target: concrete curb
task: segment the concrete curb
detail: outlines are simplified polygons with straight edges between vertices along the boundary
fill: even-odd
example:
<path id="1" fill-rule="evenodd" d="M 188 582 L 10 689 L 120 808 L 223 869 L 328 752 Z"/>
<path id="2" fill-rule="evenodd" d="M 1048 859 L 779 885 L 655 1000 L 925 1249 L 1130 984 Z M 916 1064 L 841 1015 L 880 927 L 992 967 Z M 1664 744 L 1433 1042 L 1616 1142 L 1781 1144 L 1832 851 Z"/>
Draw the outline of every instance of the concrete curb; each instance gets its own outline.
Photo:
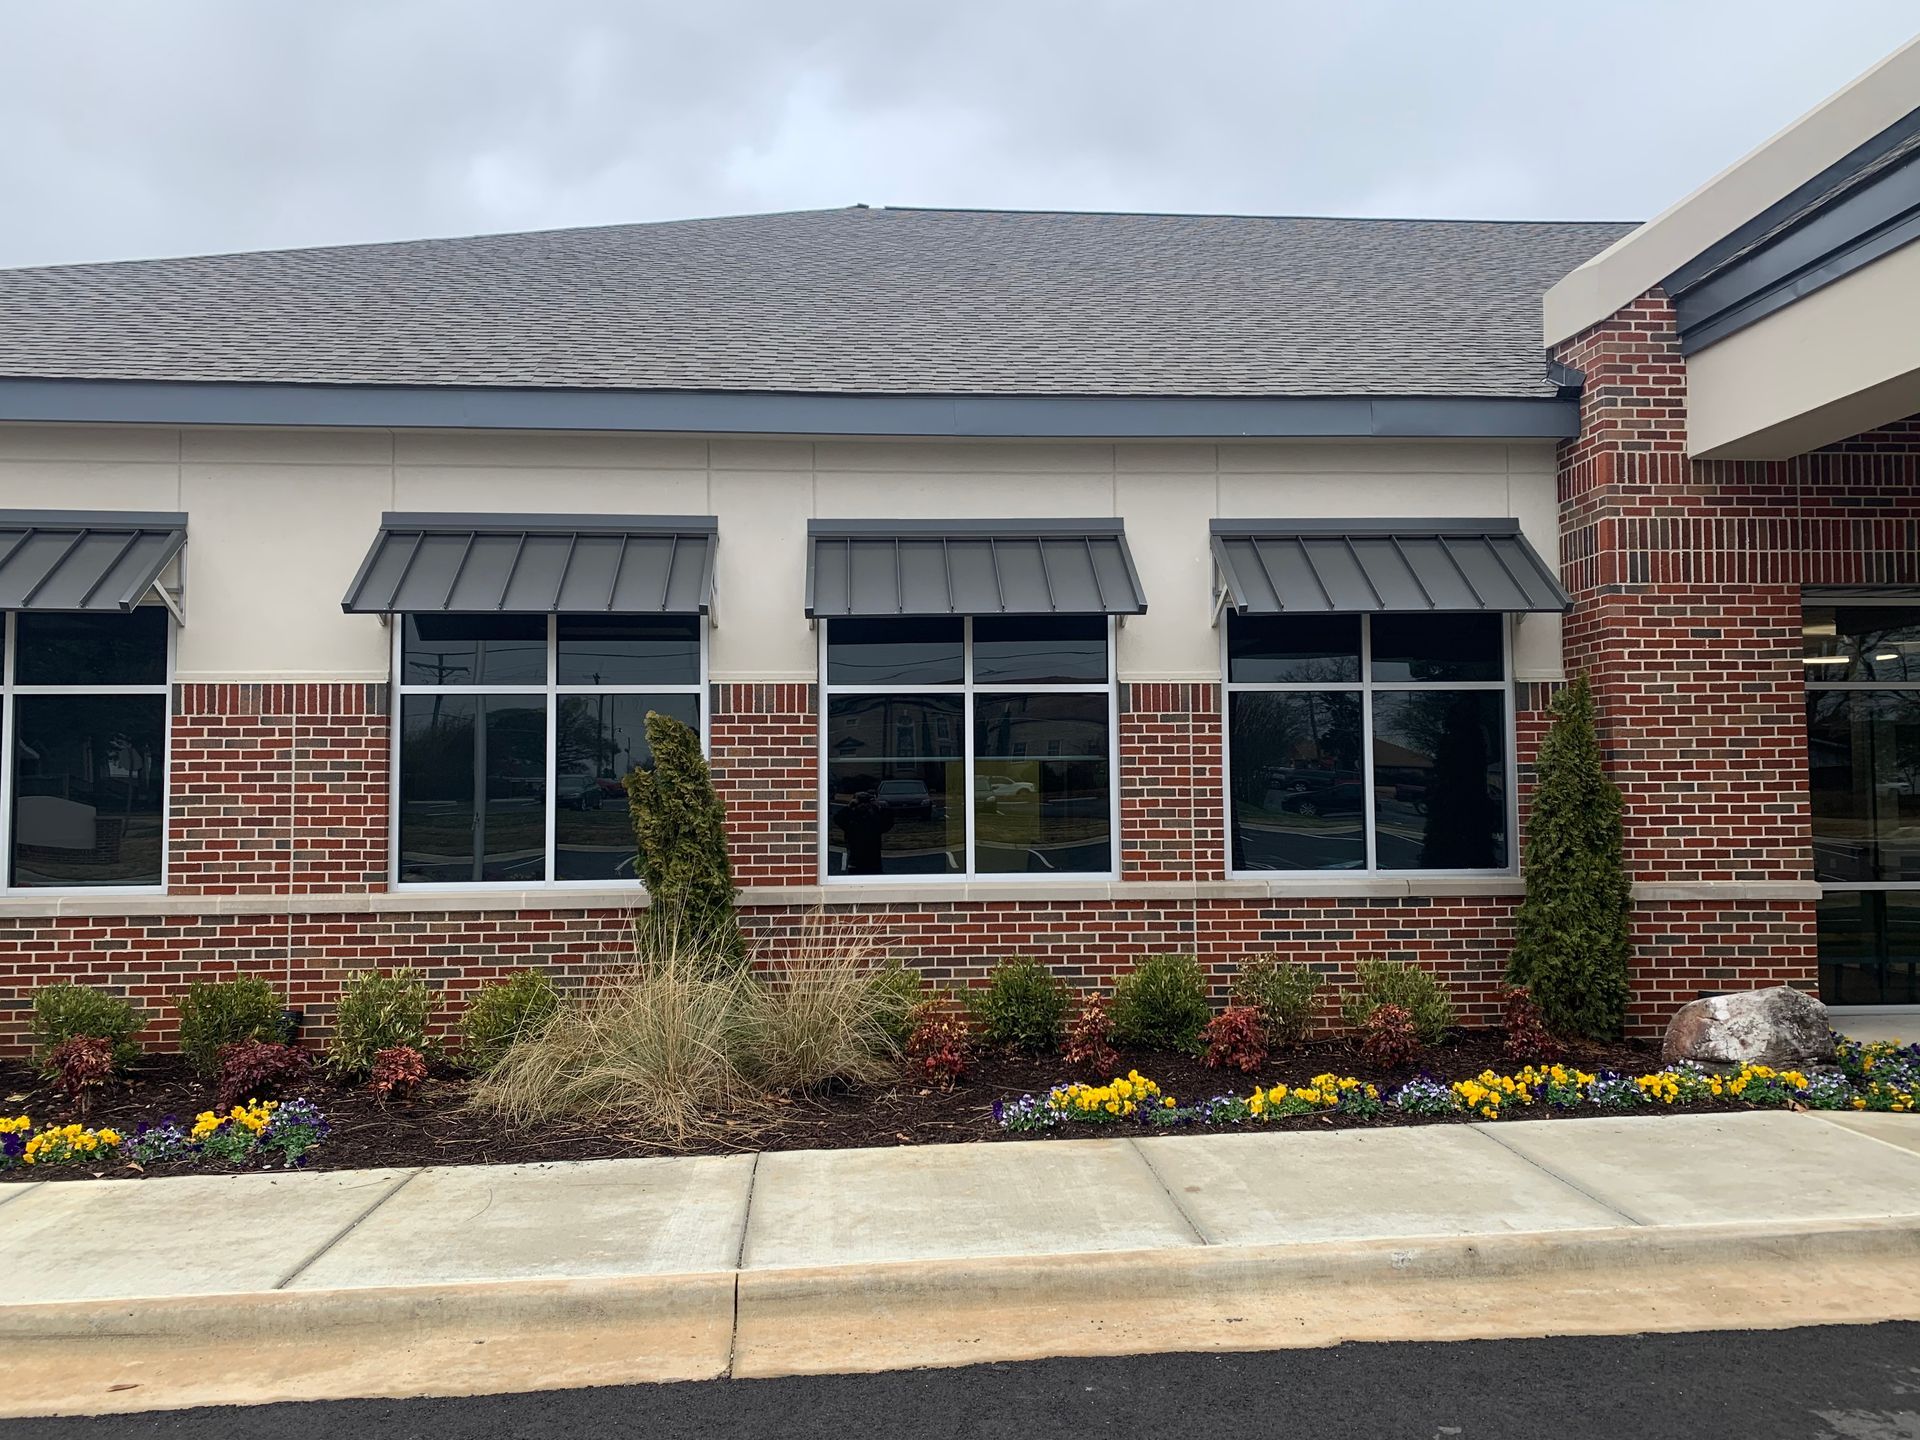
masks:
<path id="1" fill-rule="evenodd" d="M 1254 1247 L 1209 1247 L 584 1280 L 523 1281 L 391 1289 L 348 1289 L 0 1307 L 0 1341 L 14 1361 L 0 1416 L 117 1412 L 296 1399 L 487 1393 L 654 1381 L 848 1372 L 1078 1355 L 1322 1346 L 1353 1340 L 1487 1338 L 1920 1319 L 1920 1217 L 1799 1224 L 1642 1228 Z"/>

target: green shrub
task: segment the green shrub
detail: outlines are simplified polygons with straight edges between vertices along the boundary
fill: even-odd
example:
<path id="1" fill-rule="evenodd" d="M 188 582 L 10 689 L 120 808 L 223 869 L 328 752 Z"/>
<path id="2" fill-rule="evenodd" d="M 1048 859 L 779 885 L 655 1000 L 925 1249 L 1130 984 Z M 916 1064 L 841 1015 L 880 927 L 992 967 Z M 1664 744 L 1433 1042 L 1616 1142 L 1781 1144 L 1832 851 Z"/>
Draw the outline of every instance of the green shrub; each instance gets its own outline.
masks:
<path id="1" fill-rule="evenodd" d="M 1275 955 L 1263 955 L 1244 961 L 1231 983 L 1230 998 L 1232 1005 L 1250 1006 L 1259 1012 L 1269 1047 L 1298 1043 L 1311 1031 L 1325 977 L 1306 964 L 1284 960 Z"/>
<path id="2" fill-rule="evenodd" d="M 1029 958 L 1006 959 L 994 967 L 986 988 L 970 995 L 968 1004 L 983 1041 L 1035 1054 L 1052 1053 L 1060 1046 L 1071 1003 L 1067 986 L 1042 964 Z"/>
<path id="3" fill-rule="evenodd" d="M 177 1002 L 180 1018 L 180 1048 L 198 1074 L 211 1079 L 218 1071 L 218 1050 L 226 1044 L 250 1040 L 276 1044 L 286 1041 L 285 1001 L 270 983 L 258 978 L 244 977 L 227 981 L 190 984 Z"/>
<path id="4" fill-rule="evenodd" d="M 545 971 L 526 968 L 501 981 L 484 986 L 474 996 L 460 1020 L 460 1062 L 474 1073 L 484 1073 L 494 1067 L 514 1043 L 538 1029 L 558 1008 L 560 998 Z"/>
<path id="5" fill-rule="evenodd" d="M 134 1038 L 146 1019 L 126 1000 L 90 987 L 71 984 L 50 984 L 33 991 L 30 1039 L 43 1066 L 57 1047 L 71 1038 L 85 1036 L 105 1039 L 112 1043 L 113 1063 L 120 1069 L 138 1059 L 140 1052 Z"/>
<path id="6" fill-rule="evenodd" d="M 1368 958 L 1357 962 L 1355 983 L 1342 1000 L 1342 1014 L 1346 1024 L 1357 1030 L 1365 1029 L 1374 1011 L 1382 1006 L 1395 1006 L 1405 1010 L 1412 1020 L 1414 1030 L 1421 1044 L 1435 1044 L 1442 1040 L 1455 1021 L 1454 1005 L 1448 988 L 1437 976 L 1417 965 L 1404 962 Z"/>
<path id="7" fill-rule="evenodd" d="M 894 961 L 873 972 L 870 982 L 876 993 L 879 1022 L 896 1050 L 903 1052 L 915 1028 L 915 1013 L 928 997 L 925 977 L 915 969 Z"/>
<path id="8" fill-rule="evenodd" d="M 1161 955 L 1147 958 L 1116 983 L 1111 1009 L 1113 1039 L 1122 1046 L 1168 1049 L 1193 1054 L 1199 1050 L 1202 1033 L 1211 1018 L 1206 979 L 1194 957 L 1182 955 Z"/>
<path id="9" fill-rule="evenodd" d="M 674 937 L 664 941 L 691 956 L 713 956 L 734 968 L 746 962 L 746 943 L 739 925 L 724 826 L 724 810 L 714 790 L 696 732 L 677 719 L 649 711 L 644 724 L 652 761 L 651 768 L 637 768 L 624 779 L 637 846 L 636 869 L 649 894 L 654 928 L 670 927 Z"/>
<path id="10" fill-rule="evenodd" d="M 426 1033 L 436 1005 L 435 995 L 423 977 L 412 969 L 400 969 L 389 975 L 373 969 L 353 975 L 345 982 L 337 1008 L 334 1032 L 326 1047 L 328 1067 L 341 1077 L 360 1081 L 371 1075 L 375 1056 L 383 1049 L 404 1045 L 424 1052 L 429 1048 Z"/>
<path id="11" fill-rule="evenodd" d="M 1583 675 L 1554 698 L 1553 723 L 1539 750 L 1524 856 L 1525 895 L 1516 917 L 1516 938 L 1507 973 L 1509 984 L 1526 988 L 1550 1032 L 1603 1039 L 1617 1036 L 1623 1027 L 1629 987 L 1631 897 L 1622 854 L 1622 797 L 1604 771 L 1590 686 Z"/>

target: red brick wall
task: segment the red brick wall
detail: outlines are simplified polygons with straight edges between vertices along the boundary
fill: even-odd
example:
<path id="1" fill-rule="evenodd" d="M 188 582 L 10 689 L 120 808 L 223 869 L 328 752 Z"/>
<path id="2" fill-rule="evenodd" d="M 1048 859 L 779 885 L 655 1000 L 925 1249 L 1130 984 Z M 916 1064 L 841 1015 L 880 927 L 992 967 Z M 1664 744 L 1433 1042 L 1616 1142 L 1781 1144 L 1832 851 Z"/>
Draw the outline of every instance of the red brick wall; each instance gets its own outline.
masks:
<path id="1" fill-rule="evenodd" d="M 726 807 L 734 878 L 739 885 L 803 885 L 818 881 L 818 740 L 816 688 L 805 684 L 718 684 L 712 687 L 709 748 L 710 767 L 717 793 Z"/>
<path id="2" fill-rule="evenodd" d="M 1186 880 L 1224 876 L 1223 739 L 1219 685 L 1161 683 L 1122 685 L 1119 722 L 1121 831 L 1120 869 L 1123 880 Z"/>
<path id="3" fill-rule="evenodd" d="M 1800 625 L 1804 584 L 1920 584 L 1915 508 L 1920 492 L 1920 425 L 1910 420 L 1789 461 L 1696 463 L 1686 455 L 1685 379 L 1670 307 L 1656 291 L 1562 347 L 1555 357 L 1585 373 L 1581 437 L 1561 449 L 1562 574 L 1577 604 L 1566 625 L 1566 662 L 1594 678 L 1609 765 L 1626 798 L 1626 855 L 1636 881 L 1809 881 L 1811 859 Z M 1706 991 L 1816 981 L 1812 901 L 1642 901 L 1636 917 L 1636 1017 L 1643 1028 L 1658 1026 L 1674 1005 Z"/>

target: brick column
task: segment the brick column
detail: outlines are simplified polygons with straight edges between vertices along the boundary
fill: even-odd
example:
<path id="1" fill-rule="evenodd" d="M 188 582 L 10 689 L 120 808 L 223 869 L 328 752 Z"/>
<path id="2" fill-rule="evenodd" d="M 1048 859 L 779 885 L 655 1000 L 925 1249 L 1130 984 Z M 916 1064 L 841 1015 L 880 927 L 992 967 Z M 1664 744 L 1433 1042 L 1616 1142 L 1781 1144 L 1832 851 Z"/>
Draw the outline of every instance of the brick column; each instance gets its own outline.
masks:
<path id="1" fill-rule="evenodd" d="M 1625 794 L 1626 861 L 1636 883 L 1728 886 L 1725 899 L 1704 890 L 1643 899 L 1636 907 L 1633 1023 L 1642 1032 L 1660 1027 L 1676 1005 L 1707 991 L 1815 981 L 1812 902 L 1735 889 L 1735 883 L 1807 881 L 1811 859 L 1800 644 L 1800 565 L 1789 536 L 1795 506 L 1771 467 L 1696 466 L 1686 455 L 1685 370 L 1669 304 L 1654 292 L 1560 348 L 1557 358 L 1585 373 L 1581 436 L 1563 447 L 1560 466 L 1563 576 L 1576 604 L 1564 630 L 1568 671 L 1585 670 L 1595 685 L 1609 770 Z"/>
<path id="2" fill-rule="evenodd" d="M 1114 782 L 1120 786 L 1121 878 L 1128 881 L 1216 879 L 1224 877 L 1222 725 L 1219 683 L 1122 683 L 1120 701 L 1120 772 Z"/>
<path id="3" fill-rule="evenodd" d="M 818 728 L 816 688 L 805 684 L 715 684 L 712 689 L 709 754 L 716 791 L 725 807 L 735 883 L 744 886 L 813 884 L 818 880 Z"/>

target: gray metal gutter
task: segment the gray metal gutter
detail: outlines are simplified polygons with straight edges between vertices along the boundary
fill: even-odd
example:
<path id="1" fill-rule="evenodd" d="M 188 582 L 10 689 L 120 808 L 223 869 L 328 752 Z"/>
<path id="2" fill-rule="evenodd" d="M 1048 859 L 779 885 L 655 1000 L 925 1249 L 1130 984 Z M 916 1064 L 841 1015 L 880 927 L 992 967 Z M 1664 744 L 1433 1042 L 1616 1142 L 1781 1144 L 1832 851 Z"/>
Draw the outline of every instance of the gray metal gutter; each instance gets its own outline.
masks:
<path id="1" fill-rule="evenodd" d="M 847 436 L 1014 438 L 1571 438 L 1578 433 L 1578 405 L 1562 398 L 1458 396 L 1194 397 L 784 394 L 765 392 L 582 390 L 0 378 L 0 421 L 316 427 L 551 430 Z"/>

